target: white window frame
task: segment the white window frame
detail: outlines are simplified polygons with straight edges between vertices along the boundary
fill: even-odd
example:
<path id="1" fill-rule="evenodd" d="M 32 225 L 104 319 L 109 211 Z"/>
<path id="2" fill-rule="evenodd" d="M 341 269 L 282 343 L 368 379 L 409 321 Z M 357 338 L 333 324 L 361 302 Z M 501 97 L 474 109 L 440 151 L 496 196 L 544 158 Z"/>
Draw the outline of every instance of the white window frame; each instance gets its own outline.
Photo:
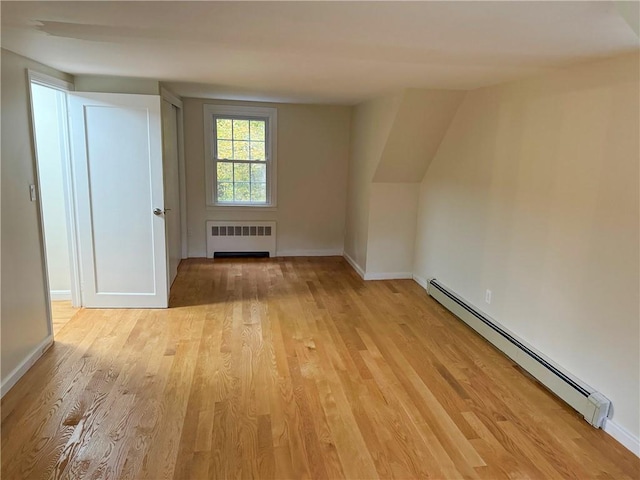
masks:
<path id="1" fill-rule="evenodd" d="M 250 209 L 269 208 L 274 208 L 277 204 L 277 109 L 269 107 L 259 107 L 205 104 L 204 109 L 205 172 L 206 190 L 206 205 L 218 209 L 233 209 L 246 208 Z M 214 156 L 216 139 L 214 133 L 214 119 L 217 116 L 267 119 L 266 150 L 266 203 L 239 203 L 217 202 L 217 174 Z"/>

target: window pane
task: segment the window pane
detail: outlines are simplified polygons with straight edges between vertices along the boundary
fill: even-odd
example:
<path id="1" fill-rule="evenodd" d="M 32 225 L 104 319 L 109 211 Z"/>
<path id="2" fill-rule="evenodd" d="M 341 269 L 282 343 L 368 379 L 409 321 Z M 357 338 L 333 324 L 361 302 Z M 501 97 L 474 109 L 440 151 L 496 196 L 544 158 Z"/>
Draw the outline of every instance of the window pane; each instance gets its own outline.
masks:
<path id="1" fill-rule="evenodd" d="M 218 182 L 217 198 L 217 202 L 233 202 L 233 183 L 227 182 Z"/>
<path id="2" fill-rule="evenodd" d="M 233 163 L 228 163 L 221 162 L 217 164 L 217 178 L 218 182 L 233 182 Z"/>
<path id="3" fill-rule="evenodd" d="M 253 141 L 265 141 L 265 130 L 266 122 L 262 120 L 251 120 L 250 123 L 250 139 Z"/>
<path id="4" fill-rule="evenodd" d="M 262 164 L 251 164 L 251 182 L 255 182 L 262 183 L 266 182 L 266 165 Z"/>
<path id="5" fill-rule="evenodd" d="M 265 142 L 250 142 L 251 156 L 251 160 L 260 160 L 264 161 L 266 157 L 265 154 Z"/>
<path id="6" fill-rule="evenodd" d="M 218 140 L 217 143 L 217 159 L 233 159 L 232 141 Z"/>
<path id="7" fill-rule="evenodd" d="M 233 119 L 233 140 L 249 140 L 249 120 L 241 120 Z"/>
<path id="8" fill-rule="evenodd" d="M 258 203 L 266 203 L 266 183 L 251 183 L 251 201 Z"/>
<path id="9" fill-rule="evenodd" d="M 225 119 L 217 118 L 216 121 L 216 127 L 217 139 L 223 139 L 232 140 L 232 119 Z"/>
<path id="10" fill-rule="evenodd" d="M 234 198 L 235 202 L 250 202 L 250 183 L 240 183 L 236 182 L 234 185 L 235 189 Z"/>
<path id="11" fill-rule="evenodd" d="M 245 141 L 234 141 L 234 160 L 250 160 L 249 153 L 249 142 Z"/>
<path id="12" fill-rule="evenodd" d="M 250 182 L 250 164 L 234 164 L 235 182 Z"/>

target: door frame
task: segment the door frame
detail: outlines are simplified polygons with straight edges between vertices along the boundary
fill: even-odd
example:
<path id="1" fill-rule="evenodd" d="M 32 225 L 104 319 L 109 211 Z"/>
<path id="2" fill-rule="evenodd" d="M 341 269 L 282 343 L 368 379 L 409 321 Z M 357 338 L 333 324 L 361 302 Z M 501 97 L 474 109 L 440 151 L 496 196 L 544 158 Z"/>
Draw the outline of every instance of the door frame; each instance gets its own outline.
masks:
<path id="1" fill-rule="evenodd" d="M 187 231 L 187 212 L 186 189 L 186 170 L 184 154 L 184 131 L 183 127 L 184 121 L 183 103 L 181 99 L 166 88 L 162 86 L 160 88 L 161 99 L 165 100 L 177 108 L 178 159 L 179 179 L 180 203 L 181 233 L 181 258 L 184 259 L 188 258 Z"/>
<path id="2" fill-rule="evenodd" d="M 32 69 L 27 69 L 26 73 L 28 86 L 29 112 L 31 120 L 31 141 L 35 159 L 34 179 L 35 179 L 42 262 L 47 303 L 46 308 L 50 333 L 53 332 L 52 324 L 51 295 L 48 273 L 43 210 L 41 191 L 42 183 L 39 172 L 39 159 L 37 149 L 35 121 L 35 112 L 33 102 L 32 85 L 35 84 L 56 90 L 64 94 L 63 109 L 60 120 L 62 152 L 63 162 L 63 186 L 65 203 L 66 225 L 70 266 L 70 280 L 71 302 L 74 307 L 82 307 L 82 295 L 79 262 L 76 210 L 76 198 L 73 177 L 73 169 L 71 161 L 69 130 L 67 110 L 67 93 L 75 90 L 74 83 L 57 78 Z"/>

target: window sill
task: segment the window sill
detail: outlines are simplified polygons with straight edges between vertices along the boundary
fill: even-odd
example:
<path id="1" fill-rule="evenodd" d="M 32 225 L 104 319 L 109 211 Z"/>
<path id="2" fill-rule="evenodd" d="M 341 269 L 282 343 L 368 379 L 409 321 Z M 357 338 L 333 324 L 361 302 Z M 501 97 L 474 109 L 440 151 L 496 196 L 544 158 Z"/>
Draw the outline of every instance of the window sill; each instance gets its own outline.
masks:
<path id="1" fill-rule="evenodd" d="M 277 211 L 277 206 L 271 205 L 215 205 L 207 204 L 206 209 L 208 211 L 224 211 L 229 212 L 234 211 L 253 211 L 251 212 L 261 211 L 272 212 Z"/>

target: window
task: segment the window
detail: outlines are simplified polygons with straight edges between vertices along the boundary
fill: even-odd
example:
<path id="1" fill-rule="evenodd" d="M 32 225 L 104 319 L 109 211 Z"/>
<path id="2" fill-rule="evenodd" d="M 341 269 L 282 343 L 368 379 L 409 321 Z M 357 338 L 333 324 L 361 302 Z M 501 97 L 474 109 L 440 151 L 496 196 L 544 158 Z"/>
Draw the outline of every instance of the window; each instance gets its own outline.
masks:
<path id="1" fill-rule="evenodd" d="M 205 142 L 207 194 L 207 204 L 214 206 L 235 206 L 264 207 L 275 206 L 275 182 L 276 150 L 275 146 L 276 108 L 264 108 L 229 106 L 205 105 Z"/>

